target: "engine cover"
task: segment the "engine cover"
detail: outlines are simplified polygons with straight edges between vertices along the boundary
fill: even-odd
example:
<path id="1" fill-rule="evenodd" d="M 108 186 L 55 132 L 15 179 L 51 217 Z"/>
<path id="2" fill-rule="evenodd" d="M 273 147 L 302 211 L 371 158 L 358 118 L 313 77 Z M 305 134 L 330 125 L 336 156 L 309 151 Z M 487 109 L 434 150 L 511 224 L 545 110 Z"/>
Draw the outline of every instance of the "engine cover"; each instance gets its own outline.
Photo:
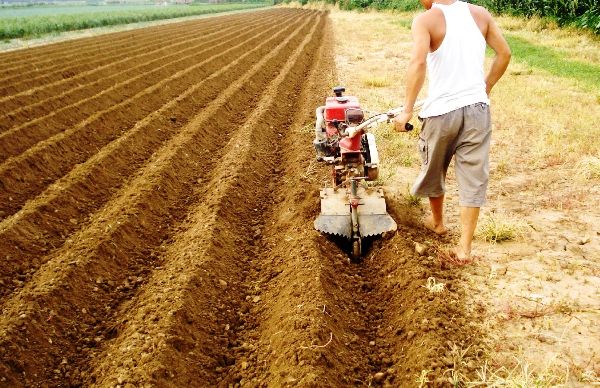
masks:
<path id="1" fill-rule="evenodd" d="M 346 118 L 345 113 L 346 109 L 352 108 L 356 108 L 360 109 L 360 105 L 357 97 L 351 96 L 343 96 L 341 97 L 329 97 L 326 99 L 325 112 L 325 119 L 327 123 L 336 120 L 344 122 Z"/>

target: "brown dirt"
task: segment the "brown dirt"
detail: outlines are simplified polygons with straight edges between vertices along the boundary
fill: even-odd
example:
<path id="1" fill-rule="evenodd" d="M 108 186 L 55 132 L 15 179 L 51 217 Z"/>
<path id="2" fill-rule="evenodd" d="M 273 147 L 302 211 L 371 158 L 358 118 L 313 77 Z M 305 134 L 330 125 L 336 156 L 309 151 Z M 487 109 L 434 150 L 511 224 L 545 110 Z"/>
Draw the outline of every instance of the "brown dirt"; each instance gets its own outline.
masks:
<path id="1" fill-rule="evenodd" d="M 314 108 L 321 104 L 335 78 L 331 25 L 327 14 L 320 11 L 277 9 L 219 18 L 219 23 L 205 19 L 1 54 L 2 62 L 11 63 L 1 74 L 0 89 L 10 92 L 0 99 L 2 116 L 0 180 L 0 386 L 371 386 L 414 386 L 422 370 L 433 370 L 428 376 L 437 385 L 449 384 L 449 370 L 472 373 L 469 362 L 482 352 L 476 327 L 470 325 L 479 313 L 464 305 L 460 269 L 442 267 L 431 250 L 423 256 L 416 255 L 413 244 L 433 238 L 426 231 L 409 227 L 415 220 L 414 210 L 397 197 L 389 196 L 389 210 L 401 226 L 398 233 L 371 242 L 368 255 L 361 264 L 348 264 L 343 242 L 330 240 L 313 230 L 312 223 L 319 210 L 318 189 L 328 171 L 315 165 L 310 125 Z M 444 293 L 433 293 L 426 288 L 429 278 L 446 285 Z M 108 56 L 94 55 L 94 47 L 105 47 Z M 68 74 L 60 80 L 46 74 Z"/>

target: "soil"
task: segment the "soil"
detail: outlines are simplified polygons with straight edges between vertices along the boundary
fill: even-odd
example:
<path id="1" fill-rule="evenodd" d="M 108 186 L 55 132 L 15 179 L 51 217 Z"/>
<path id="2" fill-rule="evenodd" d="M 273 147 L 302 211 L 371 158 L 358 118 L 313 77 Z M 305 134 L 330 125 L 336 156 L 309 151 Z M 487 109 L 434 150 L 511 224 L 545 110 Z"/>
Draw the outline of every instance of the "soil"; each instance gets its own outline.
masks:
<path id="1" fill-rule="evenodd" d="M 439 372 L 453 361 L 449 357 L 432 368 L 430 356 L 449 353 L 449 344 L 470 345 L 473 338 L 467 327 L 457 273 L 442 271 L 435 260 L 418 260 L 408 230 L 372 243 L 369 254 L 360 265 L 348 265 L 344 242 L 333 241 L 313 230 L 312 223 L 319 211 L 318 186 L 328 172 L 315 166 L 309 129 L 313 108 L 322 102 L 335 75 L 332 56 L 332 32 L 327 12 L 281 9 L 177 23 L 71 41 L 0 54 L 5 65 L 1 72 L 0 247 L 1 253 L 0 386 L 276 386 L 411 385 L 415 374 L 427 366 Z M 434 296 L 423 286 L 431 276 L 446 283 L 450 294 Z M 394 210 L 402 218 L 403 209 Z"/>
<path id="2" fill-rule="evenodd" d="M 319 211 L 319 188 L 330 172 L 314 161 L 312 124 L 314 108 L 321 105 L 340 75 L 334 61 L 335 43 L 330 15 L 324 11 L 280 8 L 169 24 L 70 41 L 0 54 L 4 67 L 0 71 L 0 299 L 0 387 L 85 386 L 118 387 L 157 386 L 387 386 L 450 385 L 458 374 L 473 377 L 489 345 L 480 323 L 487 312 L 468 297 L 473 273 L 439 260 L 436 245 L 452 242 L 452 235 L 441 239 L 418 225 L 420 210 L 389 189 L 388 209 L 399 225 L 398 232 L 368 241 L 367 253 L 360 263 L 349 263 L 346 243 L 315 232 L 312 224 Z"/>

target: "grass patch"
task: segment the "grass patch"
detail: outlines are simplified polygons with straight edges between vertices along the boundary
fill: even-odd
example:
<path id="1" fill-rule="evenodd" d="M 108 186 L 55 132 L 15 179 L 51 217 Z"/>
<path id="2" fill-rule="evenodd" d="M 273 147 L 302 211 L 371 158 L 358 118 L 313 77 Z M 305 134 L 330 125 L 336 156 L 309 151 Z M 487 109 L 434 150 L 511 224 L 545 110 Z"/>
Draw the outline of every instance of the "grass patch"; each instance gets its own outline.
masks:
<path id="1" fill-rule="evenodd" d="M 383 124 L 372 130 L 378 141 L 378 146 L 381 157 L 388 164 L 396 166 L 411 167 L 418 165 L 418 156 L 416 152 L 416 139 L 414 133 L 401 133 L 394 130 L 392 124 Z"/>
<path id="2" fill-rule="evenodd" d="M 573 79 L 581 83 L 586 89 L 600 91 L 600 65 L 576 61 L 565 59 L 563 54 L 551 48 L 534 44 L 522 38 L 512 34 L 505 34 L 507 40 L 511 48 L 513 55 L 513 59 L 523 62 L 532 67 L 546 71 L 553 75 L 565 78 Z"/>
<path id="3" fill-rule="evenodd" d="M 549 388 L 568 383 L 569 378 L 569 374 L 568 370 L 559 371 L 549 366 L 544 371 L 535 371 L 530 364 L 523 360 L 515 357 L 515 365 L 511 368 L 503 367 L 493 370 L 486 364 L 477 372 L 478 378 L 474 381 L 467 382 L 466 386 L 506 387 L 524 387 Z"/>
<path id="4" fill-rule="evenodd" d="M 592 156 L 591 155 L 585 157 L 578 162 L 576 168 L 577 174 L 576 172 L 577 177 L 586 180 L 600 179 L 600 157 Z"/>
<path id="5" fill-rule="evenodd" d="M 153 5 L 132 7 L 128 6 L 102 8 L 105 6 L 76 7 L 77 13 L 64 12 L 57 14 L 52 14 L 52 7 L 43 7 L 43 12 L 29 16 L 15 17 L 5 17 L 0 11 L 0 40 L 33 37 L 39 37 L 51 33 L 117 25 L 198 15 L 264 7 L 266 3 L 242 4 L 235 4 L 157 6 Z"/>
<path id="6" fill-rule="evenodd" d="M 529 227 L 527 223 L 524 221 L 515 217 L 502 215 L 495 213 L 491 213 L 480 221 L 475 234 L 477 238 L 485 241 L 494 243 L 513 240 L 522 237 Z"/>
<path id="7" fill-rule="evenodd" d="M 411 30 L 413 17 L 408 18 L 406 17 L 402 17 L 394 23 L 405 29 Z"/>
<path id="8" fill-rule="evenodd" d="M 391 80 L 387 77 L 374 76 L 370 76 L 368 77 L 364 77 L 362 81 L 365 86 L 370 87 L 386 87 L 391 85 Z"/>
<path id="9" fill-rule="evenodd" d="M 405 195 L 404 193 L 404 197 L 409 206 L 417 207 L 421 205 L 421 197 L 412 194 L 410 188 L 410 186 L 407 186 L 407 189 Z"/>

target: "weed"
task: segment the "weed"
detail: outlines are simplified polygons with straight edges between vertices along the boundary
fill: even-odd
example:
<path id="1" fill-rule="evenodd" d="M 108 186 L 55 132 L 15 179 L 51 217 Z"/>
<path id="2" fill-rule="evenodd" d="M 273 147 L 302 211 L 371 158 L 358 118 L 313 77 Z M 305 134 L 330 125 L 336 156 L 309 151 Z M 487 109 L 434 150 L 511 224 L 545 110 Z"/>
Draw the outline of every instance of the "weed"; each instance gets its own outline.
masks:
<path id="1" fill-rule="evenodd" d="M 410 190 L 410 186 L 407 186 L 407 189 L 404 195 L 404 197 L 406 201 L 410 206 L 417 207 L 421 205 L 421 197 L 412 194 Z"/>
<path id="2" fill-rule="evenodd" d="M 475 234 L 477 238 L 489 242 L 496 243 L 504 241 L 510 241 L 523 236 L 528 228 L 528 224 L 524 221 L 515 217 L 502 215 L 494 213 L 491 213 L 481 221 L 478 226 Z"/>
<path id="3" fill-rule="evenodd" d="M 293 132 L 300 133 L 314 134 L 315 128 L 315 127 L 314 123 L 309 123 L 305 125 L 304 126 L 298 127 Z"/>
<path id="4" fill-rule="evenodd" d="M 368 87 L 386 87 L 391 85 L 391 80 L 387 77 L 373 76 L 369 76 L 362 79 L 364 85 Z"/>
<path id="5" fill-rule="evenodd" d="M 576 174 L 579 179 L 585 180 L 600 179 L 600 157 L 589 155 L 591 156 L 586 156 L 579 161 L 576 168 L 577 173 Z"/>
<path id="6" fill-rule="evenodd" d="M 595 385 L 600 385 L 600 377 L 596 375 L 596 373 L 592 370 L 587 370 L 583 372 L 582 373 L 580 378 L 581 382 L 591 383 Z"/>
<path id="7" fill-rule="evenodd" d="M 511 170 L 509 164 L 510 164 L 506 159 L 502 159 L 500 160 L 499 160 L 494 170 L 494 174 L 499 177 L 505 176 L 509 174 Z"/>
<path id="8" fill-rule="evenodd" d="M 568 368 L 558 368 L 550 363 L 543 371 L 535 371 L 528 362 L 520 358 L 514 357 L 515 366 L 510 369 L 504 366 L 500 367 L 495 370 L 491 370 L 486 362 L 477 372 L 477 379 L 472 381 L 464 382 L 467 387 L 481 386 L 490 387 L 536 387 L 540 388 L 551 387 L 567 383 L 570 374 Z"/>
<path id="9" fill-rule="evenodd" d="M 428 379 L 428 375 L 432 372 L 432 370 L 424 369 L 426 370 L 421 370 L 420 375 L 416 378 L 415 382 L 419 384 L 418 387 L 421 388 L 427 386 L 432 382 Z"/>

